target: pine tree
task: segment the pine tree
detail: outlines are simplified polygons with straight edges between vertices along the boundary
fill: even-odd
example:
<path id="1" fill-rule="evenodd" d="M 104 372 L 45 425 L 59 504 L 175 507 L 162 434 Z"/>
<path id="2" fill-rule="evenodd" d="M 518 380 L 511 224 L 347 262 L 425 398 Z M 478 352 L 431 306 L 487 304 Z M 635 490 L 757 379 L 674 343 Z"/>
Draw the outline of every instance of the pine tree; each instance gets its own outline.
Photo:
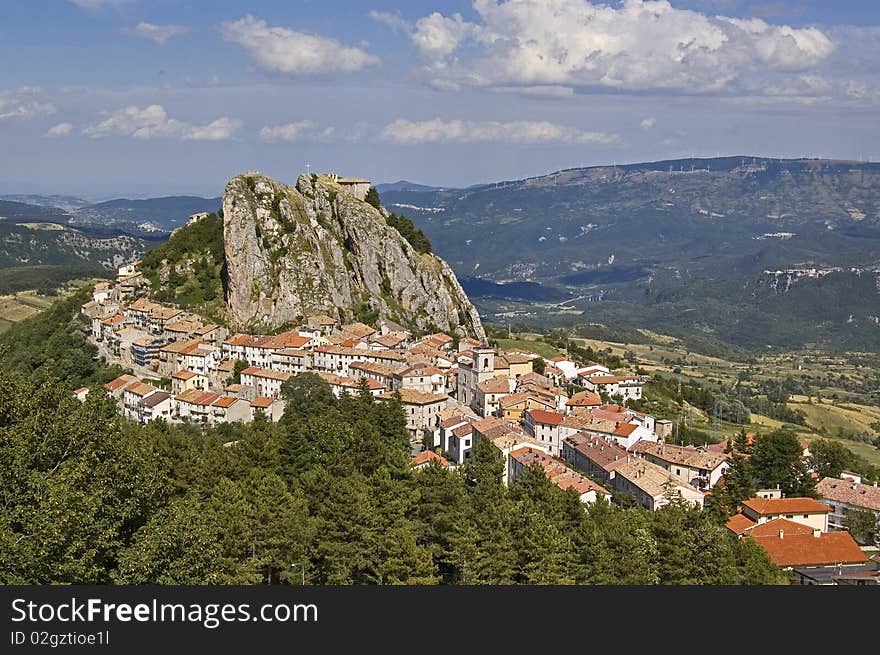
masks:
<path id="1" fill-rule="evenodd" d="M 0 481 L 6 500 L 0 513 L 3 552 L 0 582 L 45 584 L 60 583 L 109 583 L 110 572 L 121 548 L 159 505 L 171 487 L 157 467 L 157 458 L 147 444 L 130 438 L 117 416 L 115 404 L 105 393 L 91 393 L 83 404 L 54 381 L 36 386 L 30 381 L 0 373 Z"/>
<path id="2" fill-rule="evenodd" d="M 244 493 L 247 500 L 247 510 L 245 516 L 248 526 L 252 550 L 249 564 L 268 582 L 300 580 L 300 574 L 294 575 L 290 565 L 294 562 L 305 563 L 305 556 L 314 535 L 314 521 L 309 517 L 307 504 L 301 492 L 291 493 L 281 477 L 255 470 L 243 482 Z M 306 567 L 307 579 L 310 568 Z"/>
<path id="3" fill-rule="evenodd" d="M 278 428 L 259 413 L 245 430 L 241 438 L 236 441 L 229 451 L 237 459 L 242 473 L 254 469 L 275 473 L 281 473 L 281 441 Z"/>
<path id="4" fill-rule="evenodd" d="M 797 437 L 794 433 L 784 429 L 780 429 L 766 435 L 760 435 L 755 441 L 750 462 L 750 469 L 763 488 L 771 488 L 778 485 L 786 496 L 816 496 L 815 483 L 801 458 L 803 450 Z"/>
<path id="5" fill-rule="evenodd" d="M 432 464 L 413 475 L 411 485 L 417 495 L 410 514 L 416 523 L 419 536 L 418 542 L 428 549 L 444 583 L 455 583 L 460 573 L 456 568 L 453 555 L 455 548 L 453 544 L 454 537 L 462 522 L 469 502 L 463 479 L 457 473 L 448 471 L 437 464 Z"/>
<path id="6" fill-rule="evenodd" d="M 365 201 L 377 209 L 381 208 L 381 202 L 379 194 L 376 188 L 371 185 L 365 197 Z"/>
<path id="7" fill-rule="evenodd" d="M 147 524 L 138 531 L 131 546 L 122 552 L 114 580 L 117 584 L 150 584 L 171 585 L 194 584 L 225 584 L 240 580 L 235 560 L 226 556 L 220 538 L 225 528 L 216 522 L 216 514 L 207 511 L 203 502 L 194 492 L 174 500 L 166 507 L 155 513 Z"/>

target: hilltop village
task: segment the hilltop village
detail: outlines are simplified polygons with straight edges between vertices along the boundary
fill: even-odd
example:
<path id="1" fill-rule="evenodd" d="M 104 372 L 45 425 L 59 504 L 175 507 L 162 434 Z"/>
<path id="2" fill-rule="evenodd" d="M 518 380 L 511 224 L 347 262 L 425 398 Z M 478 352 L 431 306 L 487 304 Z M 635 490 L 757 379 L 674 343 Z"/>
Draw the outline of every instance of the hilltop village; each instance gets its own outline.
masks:
<path id="1" fill-rule="evenodd" d="M 398 400 L 403 407 L 412 442 L 414 470 L 433 465 L 454 468 L 466 463 L 479 440 L 489 440 L 504 457 L 504 484 L 509 484 L 527 468 L 536 465 L 561 489 L 573 489 L 585 504 L 626 494 L 652 512 L 675 501 L 703 508 L 707 496 L 723 479 L 733 454 L 727 442 L 699 447 L 671 445 L 672 423 L 627 407 L 629 401 L 642 399 L 645 377 L 563 357 L 548 359 L 521 348 L 501 350 L 473 339 L 437 333 L 417 338 L 399 326 L 382 322 L 375 328 L 362 323 L 342 324 L 329 315 L 310 315 L 301 326 L 275 335 L 231 334 L 223 327 L 177 308 L 148 300 L 148 286 L 135 263 L 120 268 L 114 281 L 99 283 L 81 312 L 90 322 L 89 338 L 107 360 L 133 371 L 104 385 L 124 416 L 141 423 L 158 420 L 206 425 L 253 421 L 258 415 L 277 422 L 284 412 L 283 384 L 298 373 L 314 373 L 328 383 L 335 395 L 369 393 L 378 401 Z M 825 569 L 846 565 L 850 572 L 877 581 L 878 571 L 841 524 L 847 508 L 869 509 L 880 519 L 880 492 L 852 477 L 822 480 L 823 499 L 783 498 L 778 490 L 763 490 L 728 522 L 728 531 L 741 537 L 752 536 L 780 567 L 797 568 L 805 584 L 841 582 Z M 73 392 L 83 401 L 90 390 L 84 387 Z"/>

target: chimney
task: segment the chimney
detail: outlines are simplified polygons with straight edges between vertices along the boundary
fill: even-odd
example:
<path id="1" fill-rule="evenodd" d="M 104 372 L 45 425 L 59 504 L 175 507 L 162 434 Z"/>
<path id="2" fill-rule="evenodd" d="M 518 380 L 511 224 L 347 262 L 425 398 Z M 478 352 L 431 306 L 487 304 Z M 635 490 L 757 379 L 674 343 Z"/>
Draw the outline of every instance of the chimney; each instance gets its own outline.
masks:
<path id="1" fill-rule="evenodd" d="M 814 529 L 813 532 L 813 537 L 818 538 L 820 537 L 822 533 L 820 529 Z"/>

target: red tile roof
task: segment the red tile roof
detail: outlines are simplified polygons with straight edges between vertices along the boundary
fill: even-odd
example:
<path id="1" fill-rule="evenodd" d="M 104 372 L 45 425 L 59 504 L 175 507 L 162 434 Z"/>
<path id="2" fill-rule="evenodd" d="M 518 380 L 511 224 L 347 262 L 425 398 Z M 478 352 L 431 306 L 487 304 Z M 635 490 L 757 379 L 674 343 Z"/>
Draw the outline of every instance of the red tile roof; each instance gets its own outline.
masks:
<path id="1" fill-rule="evenodd" d="M 769 516 L 781 514 L 807 514 L 826 513 L 830 512 L 830 508 L 816 500 L 809 498 L 787 498 L 767 499 L 755 497 L 742 501 L 743 506 L 762 516 Z"/>
<path id="2" fill-rule="evenodd" d="M 201 405 L 212 405 L 219 397 L 220 399 L 220 394 L 212 392 L 202 392 L 202 394 L 195 398 L 194 404 Z"/>
<path id="3" fill-rule="evenodd" d="M 311 337 L 301 336 L 295 332 L 288 332 L 277 336 L 273 339 L 272 346 L 279 348 L 301 348 L 311 341 Z"/>
<path id="4" fill-rule="evenodd" d="M 426 464 L 433 460 L 438 462 L 442 467 L 449 467 L 449 462 L 443 457 L 430 450 L 427 450 L 412 458 L 411 462 L 411 466 L 416 467 Z"/>
<path id="5" fill-rule="evenodd" d="M 631 435 L 639 426 L 636 424 L 625 423 L 621 424 L 615 429 L 614 434 L 618 436 L 627 437 Z"/>
<path id="6" fill-rule="evenodd" d="M 344 325 L 341 328 L 342 331 L 355 336 L 359 338 L 363 338 L 375 334 L 377 330 L 361 322 L 358 322 L 350 324 Z"/>
<path id="7" fill-rule="evenodd" d="M 128 384 L 136 379 L 134 376 L 125 374 L 103 385 L 105 389 L 112 392 Z"/>
<path id="8" fill-rule="evenodd" d="M 792 566 L 815 566 L 856 563 L 863 563 L 869 560 L 848 532 L 822 533 L 817 537 L 812 534 L 799 534 L 791 535 L 785 534 L 780 539 L 778 534 L 758 537 L 753 539 L 767 552 L 774 564 L 781 567 Z"/>
<path id="9" fill-rule="evenodd" d="M 731 516 L 725 525 L 729 531 L 737 535 L 741 535 L 758 524 L 739 513 Z"/>
<path id="10" fill-rule="evenodd" d="M 485 394 L 510 394 L 510 387 L 507 376 L 497 376 L 479 383 L 476 387 Z"/>
<path id="11" fill-rule="evenodd" d="M 473 430 L 473 425 L 469 423 L 464 425 L 463 425 L 456 428 L 452 430 L 453 435 L 458 438 L 471 434 Z"/>
<path id="12" fill-rule="evenodd" d="M 527 410 L 535 423 L 538 423 L 557 426 L 562 423 L 565 417 L 562 415 L 555 412 L 535 409 Z"/>
<path id="13" fill-rule="evenodd" d="M 756 525 L 749 529 L 748 534 L 755 538 L 769 536 L 777 536 L 781 530 L 785 536 L 794 535 L 813 535 L 814 529 L 809 526 L 783 518 L 779 518 Z"/>
<path id="14" fill-rule="evenodd" d="M 258 396 L 251 402 L 251 406 L 254 407 L 265 409 L 271 406 L 275 399 L 271 398 L 262 396 Z"/>
<path id="15" fill-rule="evenodd" d="M 598 496 L 610 496 L 610 492 L 600 485 L 587 478 L 573 472 L 570 474 L 565 474 L 561 476 L 554 477 L 553 482 L 559 487 L 564 490 L 570 487 L 575 488 L 580 495 L 594 490 Z"/>
<path id="16" fill-rule="evenodd" d="M 147 383 L 142 382 L 139 380 L 135 380 L 125 387 L 124 391 L 138 396 L 145 396 L 158 390 L 157 388 Z"/>
<path id="17" fill-rule="evenodd" d="M 461 415 L 456 415 L 451 417 L 440 422 L 439 427 L 446 429 L 456 426 L 462 423 L 468 421 Z"/>
<path id="18" fill-rule="evenodd" d="M 596 394 L 592 392 L 582 392 L 574 395 L 567 401 L 566 405 L 572 407 L 582 407 L 601 406 L 602 402 L 601 398 Z"/>
<path id="19" fill-rule="evenodd" d="M 229 396 L 222 396 L 213 402 L 212 405 L 216 407 L 224 408 L 228 408 L 236 402 L 241 399 Z"/>
<path id="20" fill-rule="evenodd" d="M 603 438 L 592 436 L 585 432 L 580 432 L 567 438 L 577 451 L 588 458 L 606 471 L 611 471 L 627 463 L 629 456 L 628 451 L 613 441 L 607 441 Z"/>

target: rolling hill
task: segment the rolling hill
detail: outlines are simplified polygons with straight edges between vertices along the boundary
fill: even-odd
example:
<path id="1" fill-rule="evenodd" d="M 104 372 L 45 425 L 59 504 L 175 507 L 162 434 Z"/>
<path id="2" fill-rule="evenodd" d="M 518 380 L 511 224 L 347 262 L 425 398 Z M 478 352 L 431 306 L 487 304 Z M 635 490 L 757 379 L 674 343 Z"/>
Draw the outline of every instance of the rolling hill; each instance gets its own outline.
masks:
<path id="1" fill-rule="evenodd" d="M 79 224 L 95 224 L 128 228 L 135 233 L 156 232 L 170 233 L 174 229 L 185 224 L 189 216 L 196 213 L 217 211 L 221 202 L 220 198 L 203 198 L 195 196 L 169 196 L 145 199 L 117 199 L 84 206 L 76 210 L 76 216 L 73 222 Z"/>
<path id="2" fill-rule="evenodd" d="M 0 221 L 9 223 L 14 222 L 39 222 L 67 224 L 74 215 L 70 212 L 59 207 L 38 205 L 15 201 L 0 200 Z"/>

